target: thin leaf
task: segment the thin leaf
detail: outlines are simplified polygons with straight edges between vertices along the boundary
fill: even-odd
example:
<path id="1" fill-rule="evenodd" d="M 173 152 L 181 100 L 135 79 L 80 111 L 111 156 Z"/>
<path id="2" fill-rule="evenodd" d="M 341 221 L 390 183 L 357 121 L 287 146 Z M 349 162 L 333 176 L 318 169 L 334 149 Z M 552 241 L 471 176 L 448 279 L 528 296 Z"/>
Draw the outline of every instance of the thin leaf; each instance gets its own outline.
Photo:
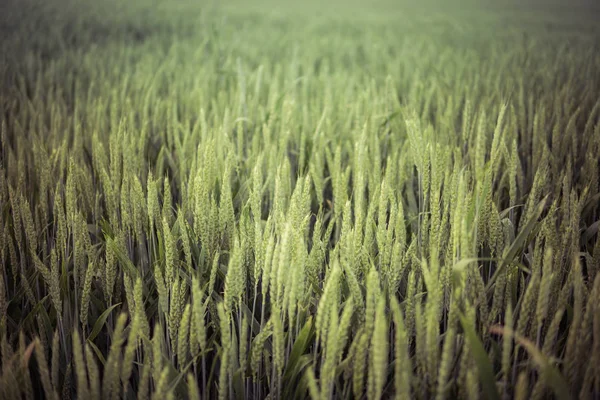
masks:
<path id="1" fill-rule="evenodd" d="M 496 325 L 491 327 L 489 332 L 500 335 L 506 335 L 513 338 L 517 342 L 530 354 L 546 384 L 552 388 L 558 400 L 568 400 L 572 398 L 568 385 L 560 373 L 543 354 L 536 346 L 533 342 L 521 336 L 513 330 L 506 327 Z"/>
<path id="2" fill-rule="evenodd" d="M 93 341 L 100 332 L 105 324 L 108 317 L 111 312 L 118 306 L 123 303 L 118 303 L 114 305 L 113 305 L 104 311 L 99 317 L 96 321 L 94 325 L 92 330 L 87 339 L 89 342 Z"/>
<path id="3" fill-rule="evenodd" d="M 459 317 L 463 328 L 465 332 L 465 337 L 478 368 L 478 374 L 485 394 L 485 398 L 492 400 L 500 400 L 500 396 L 497 390 L 493 368 L 486 351 L 475 330 L 471 324 L 464 315 L 460 314 Z"/>

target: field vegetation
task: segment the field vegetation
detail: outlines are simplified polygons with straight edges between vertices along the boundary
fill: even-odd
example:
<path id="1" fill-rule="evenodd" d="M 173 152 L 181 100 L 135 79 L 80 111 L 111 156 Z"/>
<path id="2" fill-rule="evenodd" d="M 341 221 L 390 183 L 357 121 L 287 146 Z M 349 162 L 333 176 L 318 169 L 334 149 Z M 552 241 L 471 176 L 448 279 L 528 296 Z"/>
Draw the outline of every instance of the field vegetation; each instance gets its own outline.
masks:
<path id="1" fill-rule="evenodd" d="M 265 399 L 486 399 L 600 398 L 600 30 L 591 13 L 509 9 L 415 7 L 389 1 L 320 3 L 150 1 L 6 0 L 0 9 L 0 399 Z"/>

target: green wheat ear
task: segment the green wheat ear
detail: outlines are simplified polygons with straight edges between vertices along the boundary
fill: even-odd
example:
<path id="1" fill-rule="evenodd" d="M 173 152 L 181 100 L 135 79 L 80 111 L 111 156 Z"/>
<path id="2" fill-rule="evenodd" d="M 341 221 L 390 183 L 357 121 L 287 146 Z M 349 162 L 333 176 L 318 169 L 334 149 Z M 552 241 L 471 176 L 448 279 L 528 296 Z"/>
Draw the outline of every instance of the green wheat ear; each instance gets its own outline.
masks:
<path id="1" fill-rule="evenodd" d="M 481 4 L 462 14 L 380 2 L 376 7 L 342 0 L 317 7 L 305 1 L 274 8 L 273 0 L 203 4 L 164 1 L 123 3 L 116 8 L 107 2 L 6 0 L 0 7 L 0 54 L 0 159 L 0 398 L 177 399 L 307 398 L 332 400 L 354 398 L 593 398 L 600 390 L 600 241 L 599 232 L 600 150 L 600 59 L 590 51 L 599 36 L 591 9 L 571 7 L 569 15 L 527 4 L 520 10 L 494 10 Z"/>

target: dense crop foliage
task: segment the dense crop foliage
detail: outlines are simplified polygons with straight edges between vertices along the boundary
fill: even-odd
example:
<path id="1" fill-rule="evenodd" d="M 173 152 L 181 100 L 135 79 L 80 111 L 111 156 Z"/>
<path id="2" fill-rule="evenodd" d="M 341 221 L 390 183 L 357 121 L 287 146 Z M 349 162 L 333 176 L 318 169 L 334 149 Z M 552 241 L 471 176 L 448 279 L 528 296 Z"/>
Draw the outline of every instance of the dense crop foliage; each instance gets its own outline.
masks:
<path id="1" fill-rule="evenodd" d="M 179 398 L 324 399 L 571 398 L 600 396 L 600 62 L 599 33 L 593 19 L 574 14 L 443 12 L 379 3 L 325 8 L 260 3 L 204 6 L 181 2 L 4 1 L 0 16 L 0 398 L 160 399 Z"/>

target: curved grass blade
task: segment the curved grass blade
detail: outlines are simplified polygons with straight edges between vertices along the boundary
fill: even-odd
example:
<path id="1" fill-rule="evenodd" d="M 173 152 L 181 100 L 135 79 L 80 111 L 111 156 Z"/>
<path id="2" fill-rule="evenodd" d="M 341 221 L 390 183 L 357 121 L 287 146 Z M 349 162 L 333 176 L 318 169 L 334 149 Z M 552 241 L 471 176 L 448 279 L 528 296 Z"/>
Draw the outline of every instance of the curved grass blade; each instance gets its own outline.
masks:
<path id="1" fill-rule="evenodd" d="M 496 325 L 489 328 L 491 333 L 501 335 L 506 335 L 513 338 L 517 342 L 529 353 L 537 367 L 542 377 L 547 385 L 552 388 L 558 400 L 568 400 L 572 398 L 567 384 L 560 372 L 556 369 L 536 346 L 534 343 L 518 334 L 511 329 L 501 326 Z"/>
<path id="2" fill-rule="evenodd" d="M 486 292 L 489 292 L 495 281 L 506 266 L 513 261 L 517 254 L 526 247 L 526 241 L 534 231 L 540 229 L 541 225 L 537 220 L 541 216 L 549 196 L 547 196 L 539 202 L 531 216 L 531 217 L 523 229 L 522 228 L 514 241 L 506 251 L 502 258 L 503 260 L 498 267 L 491 278 L 486 287 Z"/>
<path id="3" fill-rule="evenodd" d="M 500 400 L 500 396 L 497 389 L 492 365 L 482 343 L 477 335 L 475 330 L 471 324 L 464 315 L 460 314 L 459 317 L 465 333 L 466 340 L 470 348 L 478 368 L 478 372 L 484 393 L 486 398 L 492 400 Z"/>
<path id="4" fill-rule="evenodd" d="M 122 303 L 118 303 L 114 305 L 113 305 L 104 311 L 99 317 L 96 321 L 92 330 L 90 334 L 87 339 L 90 342 L 94 340 L 95 338 L 100 332 L 105 324 L 108 317 L 113 310 Z"/>

